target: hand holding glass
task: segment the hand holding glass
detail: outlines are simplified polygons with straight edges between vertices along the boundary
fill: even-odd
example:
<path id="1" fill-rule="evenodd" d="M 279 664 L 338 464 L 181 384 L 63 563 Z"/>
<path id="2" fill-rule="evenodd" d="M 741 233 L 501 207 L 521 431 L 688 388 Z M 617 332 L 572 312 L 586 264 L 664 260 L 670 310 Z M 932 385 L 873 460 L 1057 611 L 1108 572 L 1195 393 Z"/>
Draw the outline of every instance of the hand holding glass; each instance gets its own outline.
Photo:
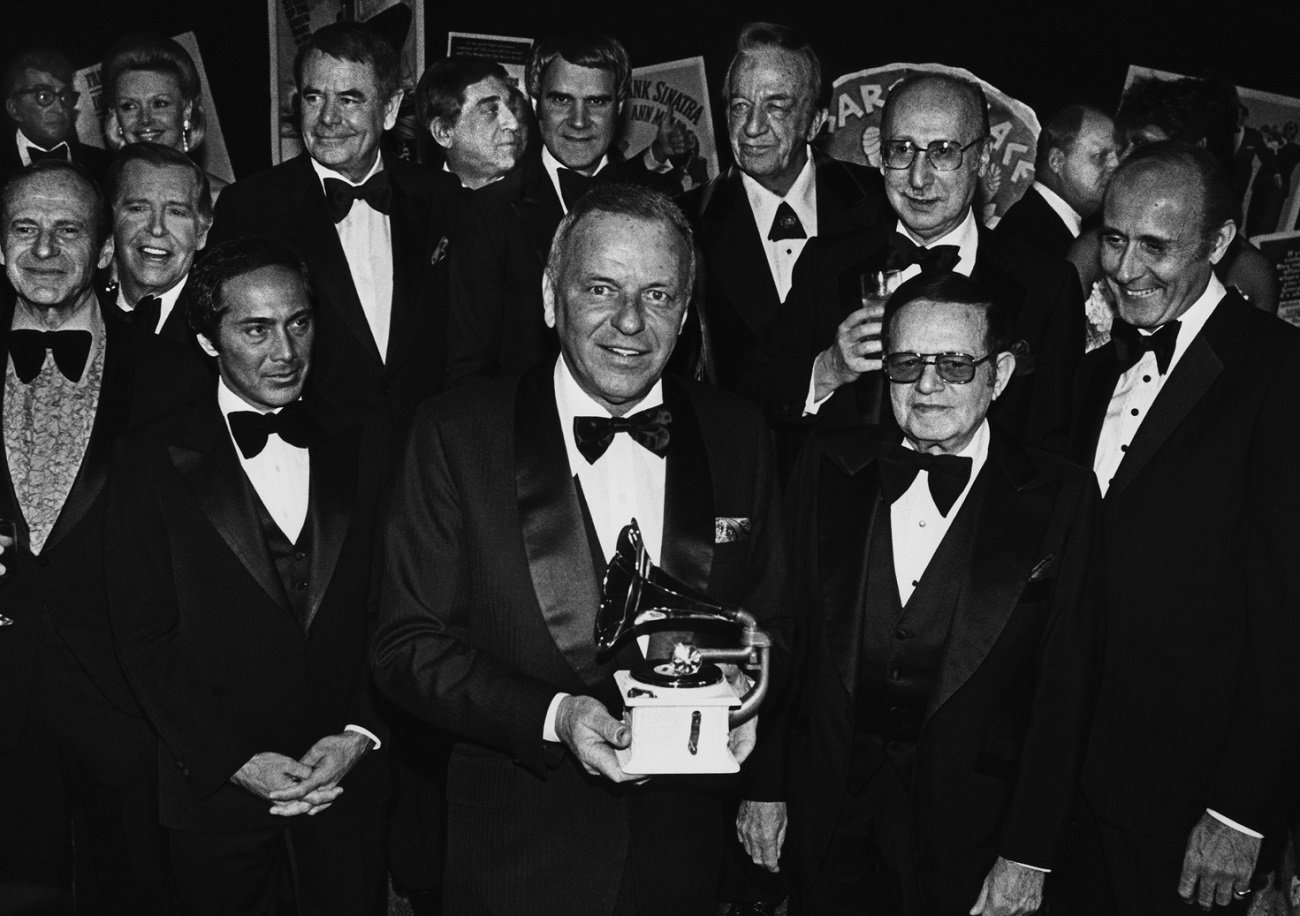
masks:
<path id="1" fill-rule="evenodd" d="M 9 578 L 9 564 L 11 560 L 10 554 L 12 549 L 17 543 L 17 525 L 14 520 L 0 518 L 0 545 L 3 549 L 0 553 L 0 581 Z M 14 620 L 0 612 L 0 627 L 12 625 Z"/>

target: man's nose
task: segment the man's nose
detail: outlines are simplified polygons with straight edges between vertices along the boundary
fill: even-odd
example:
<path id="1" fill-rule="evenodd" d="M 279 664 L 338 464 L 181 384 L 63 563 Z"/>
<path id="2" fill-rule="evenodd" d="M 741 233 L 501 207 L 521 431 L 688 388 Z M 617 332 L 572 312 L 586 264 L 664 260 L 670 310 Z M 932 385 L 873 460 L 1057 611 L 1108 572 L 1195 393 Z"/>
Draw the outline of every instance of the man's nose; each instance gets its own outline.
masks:
<path id="1" fill-rule="evenodd" d="M 762 105 L 755 105 L 750 110 L 745 120 L 744 129 L 746 136 L 755 137 L 759 136 L 766 132 L 769 126 L 766 112 Z"/>
<path id="2" fill-rule="evenodd" d="M 570 111 L 570 115 L 568 121 L 571 126 L 579 128 L 585 127 L 589 123 L 590 115 L 586 102 L 580 99 L 575 101 Z"/>
<path id="3" fill-rule="evenodd" d="M 916 389 L 922 393 L 932 393 L 945 388 L 945 383 L 938 372 L 937 365 L 932 362 L 924 365 L 920 376 L 915 383 Z"/>
<path id="4" fill-rule="evenodd" d="M 933 168 L 929 161 L 927 150 L 921 149 L 916 151 L 912 164 L 908 168 L 908 177 L 909 185 L 915 188 L 922 188 L 929 184 L 932 177 Z"/>
<path id="5" fill-rule="evenodd" d="M 638 297 L 634 295 L 626 295 L 612 321 L 613 325 L 623 334 L 630 336 L 640 333 L 645 324 L 643 307 Z"/>

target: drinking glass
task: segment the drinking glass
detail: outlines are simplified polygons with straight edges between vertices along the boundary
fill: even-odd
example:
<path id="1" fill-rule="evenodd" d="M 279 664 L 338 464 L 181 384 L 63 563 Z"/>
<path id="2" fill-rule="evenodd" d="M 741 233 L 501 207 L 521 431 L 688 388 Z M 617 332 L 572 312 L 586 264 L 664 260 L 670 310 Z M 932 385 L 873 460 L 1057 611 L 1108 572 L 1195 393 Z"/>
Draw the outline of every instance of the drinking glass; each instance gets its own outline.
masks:
<path id="1" fill-rule="evenodd" d="M 0 544 L 4 545 L 5 550 L 0 555 L 0 565 L 4 565 L 5 569 L 0 581 L 9 579 L 15 551 L 13 549 L 17 543 L 17 524 L 13 519 L 0 518 Z M 12 618 L 0 613 L 0 627 L 9 626 L 15 622 Z"/>

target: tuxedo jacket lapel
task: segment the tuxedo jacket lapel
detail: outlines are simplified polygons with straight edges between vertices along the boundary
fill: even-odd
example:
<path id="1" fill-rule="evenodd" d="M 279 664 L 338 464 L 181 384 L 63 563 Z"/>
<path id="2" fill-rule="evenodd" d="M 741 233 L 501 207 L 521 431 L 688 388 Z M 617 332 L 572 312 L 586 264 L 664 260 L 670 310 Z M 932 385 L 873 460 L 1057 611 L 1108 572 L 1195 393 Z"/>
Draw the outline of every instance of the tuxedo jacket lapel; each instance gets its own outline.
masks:
<path id="1" fill-rule="evenodd" d="M 311 476 L 310 487 L 310 515 L 313 537 L 308 599 L 304 628 L 309 628 L 319 610 L 339 561 L 340 553 L 350 525 L 358 471 L 355 435 L 349 435 L 322 437 L 310 447 Z M 366 557 L 348 559 L 357 562 L 366 562 Z"/>
<path id="2" fill-rule="evenodd" d="M 592 555 L 559 424 L 549 365 L 531 371 L 520 379 L 517 392 L 514 434 L 517 505 L 524 546 L 537 602 L 554 642 L 583 683 L 593 686 L 602 678 L 605 669 L 595 661 L 594 616 L 600 601 L 600 590 L 592 568 Z"/>
<path id="3" fill-rule="evenodd" d="M 245 476 L 214 399 L 195 406 L 183 442 L 168 447 L 170 460 L 194 495 L 199 506 L 228 547 L 272 601 L 297 621 L 297 616 L 289 602 L 261 534 L 261 526 L 254 506 L 252 489 Z"/>
<path id="4" fill-rule="evenodd" d="M 425 342 L 411 332 L 416 323 L 416 312 L 420 309 L 433 307 L 433 303 L 421 301 L 419 294 L 420 281 L 426 267 L 423 263 L 429 228 L 416 222 L 408 190 L 398 167 L 386 165 L 393 191 L 390 225 L 392 243 L 393 281 L 391 323 L 386 368 L 389 372 L 410 358 L 418 358 L 425 349 Z M 367 324 L 366 333 L 372 337 Z"/>
<path id="5" fill-rule="evenodd" d="M 724 252 L 726 256 L 714 258 L 709 268 L 756 335 L 760 332 L 762 319 L 775 313 L 780 304 L 776 287 L 772 279 L 762 241 L 767 231 L 757 226 L 737 169 L 733 169 L 715 193 L 704 215 L 706 231 L 718 240 L 708 246 L 710 250 Z"/>
<path id="6" fill-rule="evenodd" d="M 670 443 L 666 457 L 663 532 L 659 563 L 664 570 L 685 584 L 702 593 L 708 594 L 716 538 L 712 468 L 697 417 L 685 392 L 670 378 L 665 378 L 663 386 L 666 405 L 672 415 Z"/>

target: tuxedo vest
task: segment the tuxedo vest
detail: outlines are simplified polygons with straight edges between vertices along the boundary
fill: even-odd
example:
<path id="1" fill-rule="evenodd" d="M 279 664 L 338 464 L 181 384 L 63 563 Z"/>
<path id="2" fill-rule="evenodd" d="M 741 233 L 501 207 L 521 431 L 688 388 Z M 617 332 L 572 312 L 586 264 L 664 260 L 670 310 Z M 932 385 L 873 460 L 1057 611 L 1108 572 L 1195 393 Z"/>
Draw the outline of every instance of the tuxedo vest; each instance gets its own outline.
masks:
<path id="1" fill-rule="evenodd" d="M 312 526 L 313 511 L 310 506 L 297 542 L 291 542 L 272 517 L 253 487 L 248 484 L 258 516 L 263 538 L 289 603 L 305 631 L 311 622 L 306 618 L 309 611 L 309 575 L 311 567 L 313 543 Z"/>

